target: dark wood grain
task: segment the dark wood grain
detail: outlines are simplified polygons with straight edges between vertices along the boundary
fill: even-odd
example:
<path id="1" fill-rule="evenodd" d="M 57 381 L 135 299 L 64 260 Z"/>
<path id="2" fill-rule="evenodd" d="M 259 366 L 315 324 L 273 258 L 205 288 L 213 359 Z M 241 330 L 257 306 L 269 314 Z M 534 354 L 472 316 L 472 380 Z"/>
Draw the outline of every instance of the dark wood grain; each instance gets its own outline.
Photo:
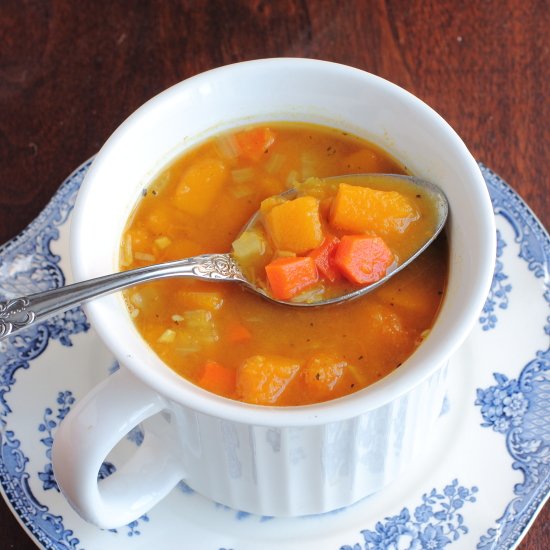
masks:
<path id="1" fill-rule="evenodd" d="M 550 40 L 550 8 L 547 0 L 393 0 L 351 1 L 347 0 L 209 1 L 116 1 L 72 2 L 68 0 L 1 0 L 0 15 L 0 244 L 17 234 L 40 212 L 66 176 L 76 167 L 95 153 L 115 128 L 143 102 L 169 86 L 199 72 L 228 63 L 261 57 L 294 56 L 318 58 L 349 64 L 377 74 L 399 84 L 430 104 L 458 131 L 475 157 L 494 169 L 521 193 L 547 228 L 550 221 L 549 187 L 550 173 Z M 24 549 L 34 547 L 2 501 L 0 505 L 0 547 Z M 547 505 L 519 547 L 523 550 L 550 549 L 549 509 Z"/>

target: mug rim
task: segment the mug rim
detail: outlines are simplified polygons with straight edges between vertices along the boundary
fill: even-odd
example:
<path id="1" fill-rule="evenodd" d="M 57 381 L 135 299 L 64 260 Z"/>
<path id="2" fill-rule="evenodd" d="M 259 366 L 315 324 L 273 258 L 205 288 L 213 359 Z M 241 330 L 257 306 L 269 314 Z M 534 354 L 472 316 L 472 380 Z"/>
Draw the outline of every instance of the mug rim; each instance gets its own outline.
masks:
<path id="1" fill-rule="evenodd" d="M 82 259 L 85 254 L 79 244 L 82 236 L 87 230 L 82 216 L 88 196 L 94 193 L 94 178 L 99 177 L 104 159 L 108 159 L 119 142 L 136 130 L 144 119 L 166 102 L 175 101 L 182 94 L 205 85 L 212 79 L 225 77 L 261 68 L 282 72 L 288 67 L 325 71 L 333 78 L 344 73 L 365 81 L 365 85 L 380 86 L 410 103 L 436 124 L 451 142 L 460 161 L 460 168 L 478 193 L 472 200 L 479 201 L 480 209 L 485 215 L 481 222 L 485 229 L 480 236 L 485 261 L 476 266 L 477 271 L 472 275 L 479 283 L 463 308 L 460 318 L 456 320 L 453 333 L 427 347 L 427 342 L 418 347 L 407 360 L 407 364 L 373 384 L 354 393 L 334 400 L 308 405 L 286 407 L 249 404 L 216 395 L 203 389 L 182 377 L 161 361 L 137 332 L 128 314 L 127 321 L 149 352 L 142 345 L 139 351 L 145 355 L 138 357 L 121 342 L 105 321 L 108 310 L 104 298 L 90 302 L 84 306 L 89 319 L 102 340 L 122 364 L 147 385 L 173 402 L 210 415 L 247 424 L 270 426 L 300 426 L 330 422 L 352 417 L 387 404 L 411 390 L 444 365 L 469 334 L 485 301 L 492 279 L 495 250 L 494 218 L 488 192 L 479 167 L 461 139 L 444 119 L 421 100 L 400 87 L 378 76 L 349 66 L 327 61 L 298 58 L 269 58 L 236 63 L 209 70 L 177 83 L 146 102 L 125 120 L 108 139 L 95 158 L 85 178 L 77 197 L 71 229 L 71 262 L 76 280 L 88 278 Z M 150 360 L 155 362 L 155 368 L 146 367 Z M 434 321 L 435 330 L 440 318 Z M 126 309 L 121 298 L 119 303 Z"/>

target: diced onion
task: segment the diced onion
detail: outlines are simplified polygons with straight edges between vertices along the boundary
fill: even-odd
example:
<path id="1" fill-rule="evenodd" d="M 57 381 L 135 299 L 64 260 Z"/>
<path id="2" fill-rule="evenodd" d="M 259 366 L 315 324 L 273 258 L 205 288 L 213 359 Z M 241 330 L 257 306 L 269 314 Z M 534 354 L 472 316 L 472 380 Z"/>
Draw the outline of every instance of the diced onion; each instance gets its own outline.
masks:
<path id="1" fill-rule="evenodd" d="M 143 297 L 141 293 L 139 292 L 135 292 L 131 294 L 130 300 L 132 304 L 138 307 L 142 307 L 144 303 Z"/>
<path id="2" fill-rule="evenodd" d="M 188 327 L 203 327 L 211 322 L 212 316 L 211 312 L 204 310 L 193 310 L 184 312 L 183 317 Z"/>
<path id="3" fill-rule="evenodd" d="M 131 234 L 127 233 L 126 234 L 123 241 L 121 265 L 125 267 L 131 265 L 133 261 L 132 239 Z"/>
<path id="4" fill-rule="evenodd" d="M 145 261 L 155 261 L 155 256 L 151 254 L 139 252 L 134 252 L 134 257 L 136 260 Z"/>
<path id="5" fill-rule="evenodd" d="M 251 185 L 243 184 L 237 184 L 232 186 L 230 190 L 232 194 L 235 198 L 243 198 L 251 195 L 255 192 Z"/>
<path id="6" fill-rule="evenodd" d="M 323 298 L 324 288 L 321 284 L 312 288 L 298 295 L 291 299 L 291 302 L 300 303 L 314 303 L 319 301 Z"/>
<path id="7" fill-rule="evenodd" d="M 289 257 L 295 257 L 298 255 L 294 252 L 282 250 L 276 250 L 275 254 L 274 255 L 274 259 L 278 258 Z"/>
<path id="8" fill-rule="evenodd" d="M 276 173 L 281 169 L 283 164 L 285 160 L 285 156 L 280 153 L 275 153 L 270 157 L 265 166 L 267 173 L 272 174 Z"/>
<path id="9" fill-rule="evenodd" d="M 254 177 L 254 167 L 245 167 L 247 168 L 236 169 L 231 171 L 231 177 L 235 183 L 243 183 L 251 181 Z"/>
<path id="10" fill-rule="evenodd" d="M 316 166 L 315 158 L 309 153 L 306 152 L 301 155 L 301 167 L 302 179 L 307 179 L 307 178 L 315 176 L 317 171 Z"/>
<path id="11" fill-rule="evenodd" d="M 160 343 L 172 343 L 175 341 L 176 333 L 174 330 L 170 329 L 166 329 L 158 339 L 157 342 Z"/>
<path id="12" fill-rule="evenodd" d="M 233 134 L 226 134 L 216 139 L 215 145 L 218 152 L 221 156 L 227 159 L 233 159 L 237 157 L 239 153 L 239 148 L 236 140 Z"/>
<path id="13" fill-rule="evenodd" d="M 292 170 L 288 175 L 286 181 L 288 187 L 293 187 L 295 183 L 298 179 L 298 173 L 296 170 Z"/>
<path id="14" fill-rule="evenodd" d="M 162 250 L 168 247 L 172 242 L 172 241 L 169 237 L 165 236 L 162 236 L 154 240 L 156 246 L 160 249 Z"/>
<path id="15" fill-rule="evenodd" d="M 170 170 L 165 170 L 155 181 L 154 187 L 149 189 L 153 196 L 158 195 L 171 180 L 171 175 Z"/>
<path id="16" fill-rule="evenodd" d="M 240 262 L 245 262 L 257 257 L 261 256 L 266 252 L 267 244 L 264 238 L 255 231 L 249 230 L 242 233 L 232 244 L 232 248 L 236 259 Z"/>

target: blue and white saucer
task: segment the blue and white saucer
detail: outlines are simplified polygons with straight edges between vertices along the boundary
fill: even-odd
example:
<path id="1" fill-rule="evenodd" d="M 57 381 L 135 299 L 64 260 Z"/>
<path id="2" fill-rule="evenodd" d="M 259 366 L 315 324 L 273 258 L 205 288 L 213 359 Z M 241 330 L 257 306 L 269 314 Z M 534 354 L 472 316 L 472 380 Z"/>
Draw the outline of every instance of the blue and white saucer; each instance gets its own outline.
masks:
<path id="1" fill-rule="evenodd" d="M 432 445 L 408 471 L 387 488 L 349 508 L 321 516 L 287 519 L 259 517 L 222 507 L 192 492 L 183 482 L 151 512 L 125 527 L 110 531 L 97 529 L 79 518 L 59 492 L 51 469 L 51 448 L 56 429 L 75 402 L 118 366 L 90 327 L 81 309 L 75 309 L 0 344 L 0 479 L 2 495 L 25 530 L 41 549 L 127 550 L 142 548 L 209 550 L 365 550 L 443 548 L 501 550 L 515 547 L 550 493 L 550 238 L 526 205 L 510 187 L 487 168 L 481 167 L 493 200 L 498 232 L 498 255 L 491 291 L 474 331 L 450 364 L 450 392 Z M 84 164 L 68 178 L 43 212 L 23 233 L 0 248 L 0 299 L 56 287 L 71 279 L 68 258 L 68 238 L 72 205 L 89 163 Z M 100 477 L 109 476 L 141 440 L 137 430 L 109 456 Z"/>

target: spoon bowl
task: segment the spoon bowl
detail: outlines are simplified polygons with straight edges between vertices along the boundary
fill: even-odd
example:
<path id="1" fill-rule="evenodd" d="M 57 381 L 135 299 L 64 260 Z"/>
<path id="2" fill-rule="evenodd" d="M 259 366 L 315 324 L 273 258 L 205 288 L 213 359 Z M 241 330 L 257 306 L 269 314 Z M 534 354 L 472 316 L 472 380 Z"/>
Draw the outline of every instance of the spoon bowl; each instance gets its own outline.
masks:
<path id="1" fill-rule="evenodd" d="M 341 295 L 313 302 L 290 301 L 276 299 L 265 290 L 247 278 L 231 253 L 217 254 L 206 254 L 180 260 L 157 264 L 103 276 L 52 290 L 16 298 L 0 303 L 0 340 L 12 335 L 29 326 L 88 301 L 125 288 L 161 278 L 186 277 L 215 282 L 236 282 L 255 292 L 271 302 L 294 307 L 319 307 L 353 300 L 378 288 L 416 259 L 436 238 L 442 230 L 448 217 L 449 206 L 446 196 L 437 185 L 413 176 L 389 174 L 356 174 L 323 178 L 321 181 L 345 183 L 352 185 L 371 186 L 374 182 L 379 190 L 385 187 L 391 188 L 391 184 L 397 180 L 405 180 L 430 199 L 436 210 L 435 226 L 424 242 L 414 253 L 389 269 L 385 275 L 375 283 L 352 290 Z M 257 211 L 242 229 L 241 233 L 252 227 L 256 224 L 261 213 Z M 298 194 L 297 189 L 291 189 L 279 195 L 287 199 L 295 198 Z"/>
<path id="2" fill-rule="evenodd" d="M 418 189 L 419 193 L 428 198 L 435 210 L 435 222 L 431 232 L 420 246 L 411 255 L 392 265 L 383 277 L 374 283 L 357 288 L 340 295 L 312 302 L 289 300 L 280 300 L 274 298 L 262 288 L 245 279 L 244 284 L 270 301 L 281 304 L 298 307 L 317 307 L 345 302 L 352 300 L 371 292 L 381 286 L 411 263 L 430 246 L 444 228 L 449 212 L 449 204 L 446 196 L 440 187 L 430 182 L 417 177 L 395 174 L 350 174 L 352 175 L 334 176 L 320 179 L 324 182 L 334 182 L 367 187 L 371 186 L 381 190 L 391 190 L 393 182 L 404 181 Z M 241 233 L 252 227 L 256 224 L 261 213 L 257 211 L 242 229 Z M 298 194 L 298 189 L 292 188 L 279 195 L 287 199 L 294 199 Z"/>

